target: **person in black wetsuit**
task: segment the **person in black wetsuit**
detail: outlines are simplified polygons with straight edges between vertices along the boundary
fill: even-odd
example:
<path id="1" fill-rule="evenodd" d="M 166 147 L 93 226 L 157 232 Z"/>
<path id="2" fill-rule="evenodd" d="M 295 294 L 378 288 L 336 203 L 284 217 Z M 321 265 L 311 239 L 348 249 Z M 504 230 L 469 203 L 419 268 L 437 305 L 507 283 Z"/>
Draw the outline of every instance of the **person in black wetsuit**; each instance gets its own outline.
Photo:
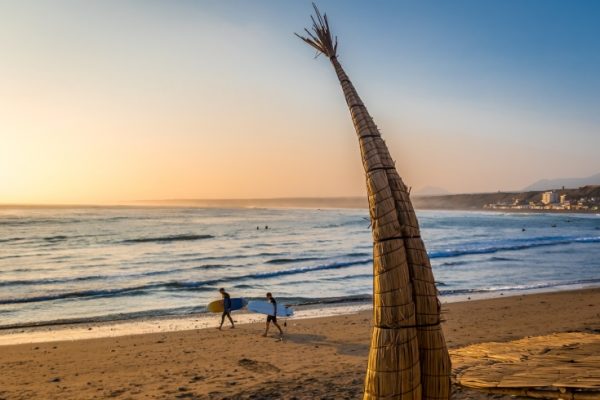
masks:
<path id="1" fill-rule="evenodd" d="M 273 306 L 274 311 L 273 315 L 269 315 L 267 316 L 265 333 L 262 335 L 265 337 L 267 336 L 271 321 L 277 327 L 280 333 L 280 336 L 283 336 L 283 332 L 280 326 L 278 325 L 277 320 L 277 303 L 275 299 L 270 292 L 266 294 L 267 299 Z"/>
<path id="2" fill-rule="evenodd" d="M 234 323 L 234 322 L 230 314 L 231 310 L 231 300 L 230 295 L 223 289 L 225 288 L 220 288 L 219 291 L 221 294 L 223 298 L 223 311 L 220 325 L 218 328 L 220 331 L 223 325 L 226 315 L 227 317 L 231 323 L 231 329 L 235 328 Z"/>

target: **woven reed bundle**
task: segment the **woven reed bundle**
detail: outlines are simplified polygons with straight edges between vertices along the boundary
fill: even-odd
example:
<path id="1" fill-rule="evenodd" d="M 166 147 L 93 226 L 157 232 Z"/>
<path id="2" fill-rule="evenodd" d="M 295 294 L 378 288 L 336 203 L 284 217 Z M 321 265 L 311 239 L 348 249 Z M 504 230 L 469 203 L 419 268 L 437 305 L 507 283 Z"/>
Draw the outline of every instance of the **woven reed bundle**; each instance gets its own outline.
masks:
<path id="1" fill-rule="evenodd" d="M 570 332 L 534 337 L 529 337 L 509 342 L 493 342 L 476 344 L 453 350 L 452 355 L 455 365 L 457 383 L 463 386 L 500 394 L 506 394 L 551 399 L 600 400 L 600 335 L 580 332 Z"/>
<path id="2" fill-rule="evenodd" d="M 353 85 L 337 59 L 337 38 L 333 39 L 326 15 L 321 15 L 315 5 L 316 17 L 311 17 L 313 23 L 312 32 L 305 29 L 307 37 L 298 36 L 318 51 L 328 57 L 333 65 L 343 91 L 359 141 L 362 161 L 365 172 L 374 245 L 373 250 L 374 263 L 373 330 L 364 390 L 364 399 L 448 399 L 450 395 L 450 360 L 440 324 L 440 310 L 435 283 L 428 257 L 420 235 L 419 224 L 410 200 L 407 188 L 396 171 L 395 164 L 378 129 Z"/>

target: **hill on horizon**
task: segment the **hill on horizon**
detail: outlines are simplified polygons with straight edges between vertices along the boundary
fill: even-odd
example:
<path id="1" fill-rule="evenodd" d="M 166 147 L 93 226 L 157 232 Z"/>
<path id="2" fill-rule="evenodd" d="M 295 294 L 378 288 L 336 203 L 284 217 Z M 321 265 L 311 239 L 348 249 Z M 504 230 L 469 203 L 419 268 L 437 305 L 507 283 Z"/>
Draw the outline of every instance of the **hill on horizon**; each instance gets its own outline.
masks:
<path id="1" fill-rule="evenodd" d="M 559 189 L 563 187 L 572 189 L 581 187 L 589 185 L 600 185 L 600 173 L 587 177 L 583 178 L 567 178 L 547 179 L 543 179 L 536 182 L 522 189 L 523 192 L 530 191 L 541 191 L 546 190 Z"/>

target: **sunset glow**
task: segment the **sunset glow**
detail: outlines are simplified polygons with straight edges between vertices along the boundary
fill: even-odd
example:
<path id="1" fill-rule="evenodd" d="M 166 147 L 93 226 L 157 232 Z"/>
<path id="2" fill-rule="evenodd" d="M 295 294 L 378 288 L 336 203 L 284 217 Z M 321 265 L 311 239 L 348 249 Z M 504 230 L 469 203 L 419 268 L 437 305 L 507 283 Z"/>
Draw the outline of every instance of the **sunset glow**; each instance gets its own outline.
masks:
<path id="1" fill-rule="evenodd" d="M 0 154 L 0 203 L 125 203 L 143 199 L 301 197 L 362 195 L 365 189 L 355 135 L 329 66 L 314 61 L 292 32 L 301 30 L 310 10 L 305 2 L 57 2 L 0 2 L 0 10 Z M 461 15 L 461 2 L 451 5 L 383 4 L 368 9 L 361 2 L 323 1 L 323 5 L 334 18 L 341 36 L 340 55 L 391 147 L 401 174 L 411 187 L 438 186 L 457 193 L 519 189 L 541 178 L 593 175 L 600 170 L 597 153 L 600 144 L 598 46 L 597 6 L 585 2 L 573 7 L 555 2 L 538 11 L 535 3 L 470 3 L 470 15 Z M 566 11 L 572 15 L 557 26 L 548 20 Z M 360 24 L 360 18 L 381 17 L 381 24 Z"/>

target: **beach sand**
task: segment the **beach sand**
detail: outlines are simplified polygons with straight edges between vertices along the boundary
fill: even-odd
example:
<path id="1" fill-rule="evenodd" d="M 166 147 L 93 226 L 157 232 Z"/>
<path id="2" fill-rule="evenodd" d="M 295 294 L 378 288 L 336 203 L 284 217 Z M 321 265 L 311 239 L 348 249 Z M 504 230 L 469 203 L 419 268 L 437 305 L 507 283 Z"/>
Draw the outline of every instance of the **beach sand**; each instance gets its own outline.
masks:
<path id="1" fill-rule="evenodd" d="M 155 398 L 168 399 L 353 399 L 360 398 L 369 346 L 371 311 L 363 311 L 356 314 L 288 321 L 283 340 L 279 340 L 273 329 L 269 338 L 261 337 L 264 327 L 263 323 L 243 324 L 233 329 L 204 329 L 68 341 L 0 346 L 0 399 L 81 399 L 104 398 L 137 399 Z M 492 299 L 443 304 L 444 329 L 449 347 L 454 348 L 480 342 L 509 340 L 558 332 L 577 331 L 600 334 L 600 288 L 574 291 L 523 295 Z M 456 388 L 454 399 L 501 399 L 505 397 Z"/>

